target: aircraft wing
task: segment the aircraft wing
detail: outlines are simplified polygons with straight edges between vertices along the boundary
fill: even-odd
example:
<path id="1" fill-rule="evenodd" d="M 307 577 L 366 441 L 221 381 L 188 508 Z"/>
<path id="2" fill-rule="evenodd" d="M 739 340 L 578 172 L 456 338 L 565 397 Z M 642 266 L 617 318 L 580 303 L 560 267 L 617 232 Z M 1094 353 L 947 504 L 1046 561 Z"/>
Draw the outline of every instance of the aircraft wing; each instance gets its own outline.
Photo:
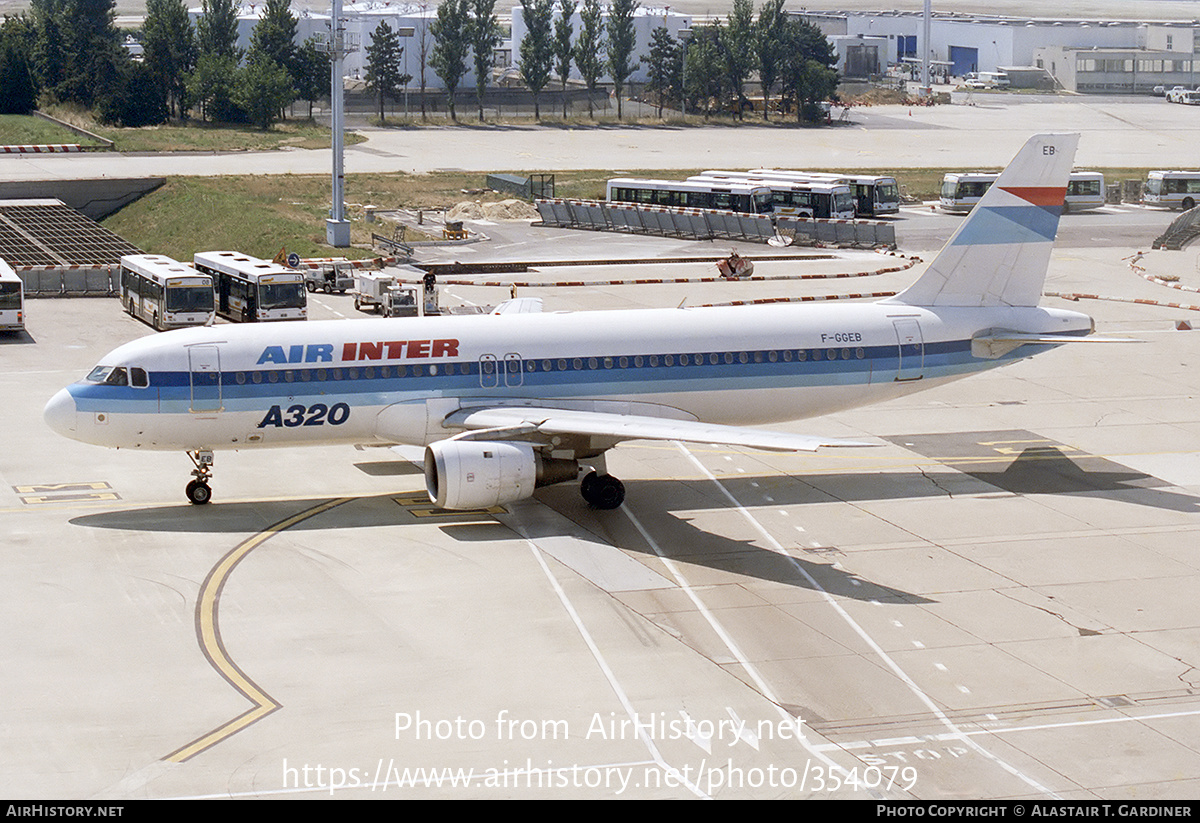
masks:
<path id="1" fill-rule="evenodd" d="M 541 297 L 523 297 L 521 298 L 513 298 L 499 304 L 491 313 L 495 315 L 509 314 L 540 313 L 543 308 L 543 302 Z"/>
<path id="2" fill-rule="evenodd" d="M 739 446 L 771 451 L 814 451 L 822 447 L 858 447 L 875 445 L 865 442 L 819 437 L 658 417 L 522 406 L 509 407 L 466 408 L 452 414 L 444 422 L 449 426 L 469 429 L 460 439 L 503 439 L 537 433 L 548 435 L 587 436 L 610 439 L 615 442 L 638 439 L 669 440 Z"/>

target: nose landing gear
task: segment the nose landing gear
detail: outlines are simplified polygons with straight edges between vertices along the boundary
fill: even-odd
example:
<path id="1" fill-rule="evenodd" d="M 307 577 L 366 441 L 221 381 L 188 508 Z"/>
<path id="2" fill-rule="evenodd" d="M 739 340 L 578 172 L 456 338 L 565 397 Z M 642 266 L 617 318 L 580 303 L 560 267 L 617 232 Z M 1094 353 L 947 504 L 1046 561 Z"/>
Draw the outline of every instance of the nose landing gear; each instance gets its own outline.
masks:
<path id="1" fill-rule="evenodd" d="M 209 483 L 212 473 L 212 468 L 214 457 L 212 451 L 201 450 L 187 452 L 195 467 L 192 473 L 194 479 L 186 485 L 185 493 L 189 502 L 195 505 L 202 505 L 210 502 L 212 493 Z"/>

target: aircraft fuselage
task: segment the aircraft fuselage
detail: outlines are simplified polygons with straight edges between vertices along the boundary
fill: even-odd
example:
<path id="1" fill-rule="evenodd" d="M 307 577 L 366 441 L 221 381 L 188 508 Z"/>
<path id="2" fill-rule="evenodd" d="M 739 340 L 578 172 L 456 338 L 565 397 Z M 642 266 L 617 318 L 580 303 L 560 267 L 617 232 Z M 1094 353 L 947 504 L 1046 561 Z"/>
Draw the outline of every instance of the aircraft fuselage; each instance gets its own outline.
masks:
<path id="1" fill-rule="evenodd" d="M 416 318 L 224 326 L 174 331 L 138 339 L 111 352 L 100 365 L 124 370 L 108 382 L 84 379 L 63 390 L 50 403 L 45 418 L 71 438 L 100 445 L 163 450 L 212 450 L 322 443 L 392 442 L 422 445 L 453 435 L 440 421 L 458 408 L 523 404 L 683 419 L 738 426 L 768 424 L 811 417 L 919 391 L 1046 350 L 1046 345 L 1027 345 L 997 357 L 978 357 L 971 339 L 995 329 L 1063 335 L 1087 335 L 1093 326 L 1086 314 L 1043 308 L 928 308 L 876 303 L 809 306 L 798 305 Z"/>

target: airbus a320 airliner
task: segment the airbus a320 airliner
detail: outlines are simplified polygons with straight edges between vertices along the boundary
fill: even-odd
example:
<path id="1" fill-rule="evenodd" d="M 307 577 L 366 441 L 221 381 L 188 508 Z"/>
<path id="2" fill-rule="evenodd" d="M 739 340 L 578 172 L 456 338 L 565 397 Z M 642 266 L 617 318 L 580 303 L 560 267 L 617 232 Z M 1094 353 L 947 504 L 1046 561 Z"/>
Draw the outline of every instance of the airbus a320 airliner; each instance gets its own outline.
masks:
<path id="1" fill-rule="evenodd" d="M 1079 135 L 1037 135 L 1030 139 L 917 281 L 895 297 L 871 304 L 788 305 L 486 315 L 216 326 L 165 332 L 124 344 L 104 357 L 87 377 L 55 394 L 44 410 L 46 423 L 68 438 L 109 447 L 187 451 L 196 466 L 185 494 L 194 504 L 208 503 L 214 451 L 361 442 L 423 446 L 426 483 L 431 502 L 447 510 L 480 508 L 528 498 L 538 486 L 581 478 L 581 494 L 595 508 L 617 508 L 626 495 L 620 481 L 607 473 L 604 453 L 623 440 L 678 440 L 787 451 L 867 444 L 754 429 L 750 427 L 820 415 L 924 390 L 1091 335 L 1094 321 L 1080 313 L 1038 306 Z"/>

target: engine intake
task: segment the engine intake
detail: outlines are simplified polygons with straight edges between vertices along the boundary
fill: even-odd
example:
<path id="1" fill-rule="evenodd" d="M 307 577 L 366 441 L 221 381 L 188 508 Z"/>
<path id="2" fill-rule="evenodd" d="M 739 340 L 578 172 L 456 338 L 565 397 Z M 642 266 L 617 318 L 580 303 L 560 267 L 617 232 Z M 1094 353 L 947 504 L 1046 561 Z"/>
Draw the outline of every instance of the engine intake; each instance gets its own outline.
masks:
<path id="1" fill-rule="evenodd" d="M 427 490 L 431 501 L 440 508 L 454 510 L 486 508 L 531 497 L 535 488 L 577 478 L 580 468 L 576 461 L 545 458 L 532 444 L 520 442 L 492 441 L 446 440 L 433 443 L 426 447 L 424 465 Z"/>

